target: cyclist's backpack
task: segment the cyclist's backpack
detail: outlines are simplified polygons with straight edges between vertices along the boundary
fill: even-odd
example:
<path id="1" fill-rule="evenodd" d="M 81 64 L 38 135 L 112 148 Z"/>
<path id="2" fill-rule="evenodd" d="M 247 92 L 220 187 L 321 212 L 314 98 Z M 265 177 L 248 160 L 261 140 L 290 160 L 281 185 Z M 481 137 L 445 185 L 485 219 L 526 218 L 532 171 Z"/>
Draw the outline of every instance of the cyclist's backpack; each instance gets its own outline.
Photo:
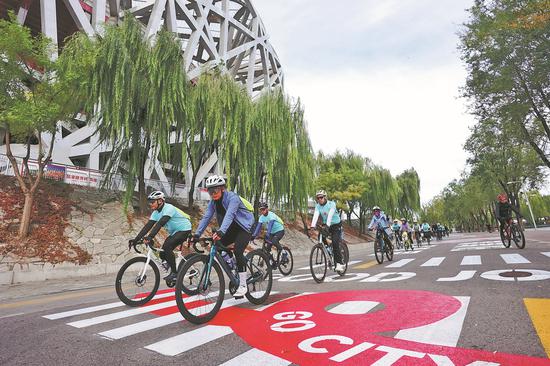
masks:
<path id="1" fill-rule="evenodd" d="M 239 195 L 240 198 L 243 204 L 249 212 L 254 212 L 254 208 L 252 204 L 247 200 L 241 196 Z"/>

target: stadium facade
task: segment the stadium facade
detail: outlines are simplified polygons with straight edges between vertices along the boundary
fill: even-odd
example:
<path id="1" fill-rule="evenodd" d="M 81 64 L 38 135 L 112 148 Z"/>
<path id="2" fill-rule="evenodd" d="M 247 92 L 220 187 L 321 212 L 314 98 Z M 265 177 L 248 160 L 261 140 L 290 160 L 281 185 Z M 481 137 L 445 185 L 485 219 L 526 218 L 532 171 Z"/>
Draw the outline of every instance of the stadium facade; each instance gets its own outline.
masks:
<path id="1" fill-rule="evenodd" d="M 279 59 L 271 44 L 263 22 L 250 0 L 0 0 L 0 17 L 5 19 L 12 10 L 20 23 L 30 28 L 34 34 L 43 33 L 62 49 L 65 38 L 80 30 L 90 36 L 101 35 L 105 24 L 115 24 L 128 13 L 132 14 L 143 23 L 145 37 L 151 37 L 163 27 L 176 34 L 182 43 L 182 54 L 189 79 L 193 79 L 209 68 L 222 66 L 223 71 L 233 76 L 237 82 L 242 83 L 253 97 L 263 90 L 283 83 L 283 73 Z M 94 134 L 95 128 L 77 117 L 72 121 L 60 121 L 56 133 L 52 161 L 59 164 L 69 165 L 100 172 L 105 165 L 111 149 L 107 146 L 98 144 L 98 137 Z M 170 187 L 166 172 L 170 167 L 151 156 L 147 164 L 146 178 L 159 188 L 169 193 Z M 200 186 L 206 176 L 219 170 L 217 155 L 213 154 L 205 159 L 196 179 L 196 185 Z M 26 151 L 22 145 L 11 147 L 15 156 L 24 156 Z M 189 187 L 178 183 L 175 194 L 185 196 Z M 0 153 L 5 153 L 4 136 L 0 130 Z M 44 137 L 43 146 L 48 147 L 51 135 Z M 37 155 L 36 145 L 32 155 Z"/>

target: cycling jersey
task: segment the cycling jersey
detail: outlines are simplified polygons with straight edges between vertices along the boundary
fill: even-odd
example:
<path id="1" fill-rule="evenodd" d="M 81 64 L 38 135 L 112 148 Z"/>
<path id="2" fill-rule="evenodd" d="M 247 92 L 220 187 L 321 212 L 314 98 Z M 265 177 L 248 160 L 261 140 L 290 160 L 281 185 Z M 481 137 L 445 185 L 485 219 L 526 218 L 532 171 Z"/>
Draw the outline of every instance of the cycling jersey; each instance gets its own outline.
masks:
<path id="1" fill-rule="evenodd" d="M 394 223 L 393 225 L 392 223 L 392 230 L 397 231 L 398 231 L 402 228 L 401 227 L 398 223 Z"/>
<path id="2" fill-rule="evenodd" d="M 190 231 L 192 227 L 190 220 L 190 216 L 178 208 L 168 203 L 164 203 L 162 208 L 160 212 L 158 210 L 154 210 L 151 215 L 150 220 L 156 221 L 158 222 L 161 218 L 165 216 L 169 216 L 170 218 L 164 226 L 168 232 L 170 236 L 180 231 Z"/>
<path id="3" fill-rule="evenodd" d="M 408 225 L 408 223 L 405 223 L 401 225 L 401 231 L 406 232 L 412 231 L 411 230 Z"/>
<path id="4" fill-rule="evenodd" d="M 420 231 L 420 225 L 418 224 L 414 224 L 413 226 L 413 230 L 416 232 Z"/>
<path id="5" fill-rule="evenodd" d="M 224 191 L 222 197 L 218 202 L 225 211 L 226 212 L 220 212 L 216 207 L 216 201 L 211 200 L 208 205 L 205 213 L 199 224 L 196 234 L 201 235 L 204 231 L 214 215 L 216 213 L 216 218 L 220 226 L 219 230 L 226 234 L 231 224 L 234 222 L 246 232 L 251 233 L 251 229 L 254 222 L 254 217 L 238 195 L 236 193 L 229 191 Z"/>
<path id="6" fill-rule="evenodd" d="M 369 229 L 371 229 L 375 227 L 376 226 L 380 226 L 385 229 L 389 227 L 389 223 L 387 221 L 385 214 L 380 214 L 379 218 L 375 215 L 373 216 L 369 225 L 368 226 Z"/>
<path id="7" fill-rule="evenodd" d="M 431 230 L 430 225 L 426 223 L 425 223 L 423 224 L 422 225 L 422 231 L 427 232 Z"/>
<path id="8" fill-rule="evenodd" d="M 336 205 L 334 201 L 327 201 L 324 205 L 316 204 L 315 211 L 312 221 L 311 225 L 313 228 L 316 224 L 319 216 L 321 216 L 323 223 L 330 226 L 338 224 L 341 222 L 339 214 L 336 213 Z"/>
<path id="9" fill-rule="evenodd" d="M 284 224 L 282 220 L 273 212 L 269 211 L 267 215 L 260 215 L 256 228 L 253 234 L 254 238 L 258 235 L 262 227 L 262 226 L 267 227 L 267 233 L 266 237 L 270 235 L 278 232 L 284 230 Z"/>

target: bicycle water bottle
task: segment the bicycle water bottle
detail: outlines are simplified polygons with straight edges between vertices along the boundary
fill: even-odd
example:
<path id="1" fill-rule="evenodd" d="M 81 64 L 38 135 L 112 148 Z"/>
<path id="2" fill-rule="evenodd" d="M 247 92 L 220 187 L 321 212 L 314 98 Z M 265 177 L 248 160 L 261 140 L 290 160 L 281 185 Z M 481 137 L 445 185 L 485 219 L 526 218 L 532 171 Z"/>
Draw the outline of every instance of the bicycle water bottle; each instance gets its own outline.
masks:
<path id="1" fill-rule="evenodd" d="M 233 261 L 232 256 L 228 253 L 224 251 L 222 251 L 221 254 L 222 257 L 226 263 L 229 267 L 231 269 L 235 268 L 234 267 L 234 265 Z"/>

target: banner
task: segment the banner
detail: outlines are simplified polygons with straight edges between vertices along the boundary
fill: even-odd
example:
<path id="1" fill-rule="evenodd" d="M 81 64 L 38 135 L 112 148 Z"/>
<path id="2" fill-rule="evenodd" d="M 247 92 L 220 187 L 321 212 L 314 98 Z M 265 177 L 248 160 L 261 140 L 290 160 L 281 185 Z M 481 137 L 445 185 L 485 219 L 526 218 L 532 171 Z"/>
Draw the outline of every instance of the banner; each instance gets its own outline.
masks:
<path id="1" fill-rule="evenodd" d="M 56 165 L 52 164 L 48 164 L 46 167 L 44 174 L 44 177 L 48 179 L 60 181 L 64 181 L 65 175 L 65 167 L 63 166 Z"/>
<path id="2" fill-rule="evenodd" d="M 74 168 L 66 167 L 64 180 L 66 184 L 82 185 L 86 186 L 90 185 L 90 179 L 88 171 L 78 170 L 80 169 Z"/>
<path id="3" fill-rule="evenodd" d="M 4 155 L 0 155 L 0 174 L 9 176 L 13 176 L 14 175 L 14 171 L 10 161 L 9 161 L 8 157 Z"/>

